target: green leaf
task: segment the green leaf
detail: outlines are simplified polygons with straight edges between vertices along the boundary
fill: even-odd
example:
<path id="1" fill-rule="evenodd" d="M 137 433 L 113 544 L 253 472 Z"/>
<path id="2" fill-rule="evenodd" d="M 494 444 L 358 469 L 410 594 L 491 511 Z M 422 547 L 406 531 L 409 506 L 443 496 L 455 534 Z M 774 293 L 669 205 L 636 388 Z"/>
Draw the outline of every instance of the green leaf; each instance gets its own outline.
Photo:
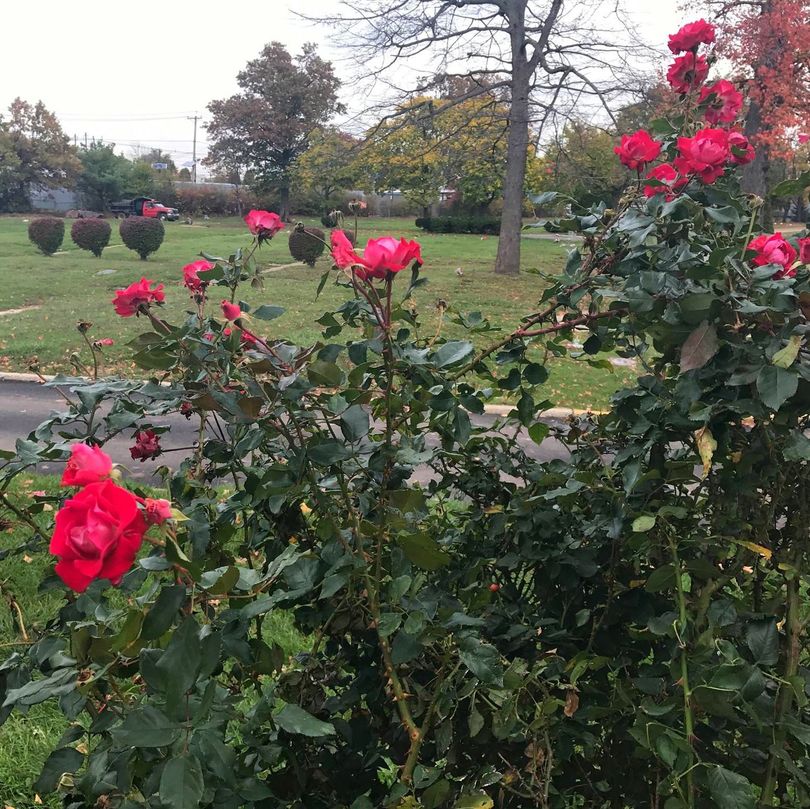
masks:
<path id="1" fill-rule="evenodd" d="M 784 446 L 784 455 L 785 459 L 793 461 L 810 460 L 810 440 L 800 430 L 794 430 L 789 435 Z"/>
<path id="2" fill-rule="evenodd" d="M 653 528 L 656 522 L 656 517 L 652 515 L 641 515 L 634 520 L 632 524 L 632 531 L 638 533 L 643 533 L 648 531 Z"/>
<path id="3" fill-rule="evenodd" d="M 543 422 L 535 422 L 528 427 L 528 434 L 532 441 L 539 445 L 542 444 L 549 434 L 550 430 L 549 425 Z"/>
<path id="4" fill-rule="evenodd" d="M 402 547 L 406 557 L 416 566 L 426 570 L 436 570 L 448 564 L 450 560 L 449 554 L 441 548 L 433 538 L 426 532 L 398 537 L 398 543 Z"/>
<path id="5" fill-rule="evenodd" d="M 339 367 L 334 363 L 323 360 L 316 360 L 307 367 L 307 375 L 310 382 L 315 385 L 330 387 L 337 387 L 342 383 L 343 377 L 343 373 Z"/>
<path id="6" fill-rule="evenodd" d="M 705 320 L 694 329 L 684 343 L 681 349 L 680 368 L 682 373 L 703 367 L 717 353 L 719 346 L 715 327 Z"/>
<path id="7" fill-rule="evenodd" d="M 758 375 L 756 384 L 757 389 L 764 404 L 773 410 L 777 410 L 792 396 L 796 393 L 798 386 L 798 376 L 790 371 L 773 365 L 763 366 Z"/>
<path id="8" fill-rule="evenodd" d="M 179 612 L 180 608 L 186 599 L 186 585 L 168 585 L 161 590 L 154 604 L 145 617 L 141 631 L 141 637 L 145 640 L 153 640 L 165 633 L 172 625 Z"/>
<path id="9" fill-rule="evenodd" d="M 472 634 L 467 634 L 459 637 L 458 642 L 461 660 L 468 669 L 486 685 L 501 685 L 503 681 L 503 667 L 500 655 L 495 647 Z"/>
<path id="10" fill-rule="evenodd" d="M 485 793 L 477 793 L 461 796 L 454 805 L 454 809 L 493 809 L 494 805 L 494 801 Z"/>
<path id="11" fill-rule="evenodd" d="M 331 723 L 323 722 L 298 706 L 293 704 L 285 704 L 283 708 L 273 717 L 276 724 L 288 733 L 302 735 L 314 738 L 335 735 L 335 729 Z"/>
<path id="12" fill-rule="evenodd" d="M 63 775 L 67 773 L 73 774 L 80 768 L 85 758 L 84 754 L 71 747 L 65 747 L 53 751 L 48 757 L 43 767 L 40 775 L 34 786 L 34 791 L 38 794 L 46 794 L 55 791 Z"/>
<path id="13" fill-rule="evenodd" d="M 359 405 L 351 405 L 340 416 L 341 427 L 344 437 L 350 442 L 354 443 L 359 441 L 367 435 L 369 430 L 369 415 L 365 408 Z"/>
<path id="14" fill-rule="evenodd" d="M 771 196 L 776 197 L 782 197 L 795 196 L 801 194 L 805 188 L 810 187 L 810 171 L 804 171 L 798 178 L 790 180 L 786 180 L 776 185 L 771 191 Z"/>
<path id="15" fill-rule="evenodd" d="M 771 361 L 773 365 L 784 369 L 788 368 L 793 364 L 797 357 L 804 338 L 803 335 L 795 334 L 789 338 L 788 344 L 774 354 Z"/>
<path id="16" fill-rule="evenodd" d="M 753 809 L 755 802 L 752 785 L 744 776 L 726 769 L 718 764 L 709 769 L 707 779 L 711 795 L 718 809 Z"/>
<path id="17" fill-rule="evenodd" d="M 674 565 L 670 564 L 666 564 L 653 571 L 649 576 L 645 588 L 649 592 L 661 592 L 673 588 L 676 582 L 675 576 L 676 574 Z"/>
<path id="18" fill-rule="evenodd" d="M 140 709 L 136 709 L 127 715 L 122 724 L 112 729 L 111 733 L 116 746 L 124 748 L 129 747 L 167 747 L 171 745 L 180 737 L 180 725 L 171 721 L 167 716 L 157 709 L 150 705 Z"/>
<path id="19" fill-rule="evenodd" d="M 285 310 L 284 308 L 278 306 L 266 305 L 261 305 L 250 313 L 252 317 L 267 321 L 275 319 L 284 314 Z"/>
<path id="20" fill-rule="evenodd" d="M 196 680 L 200 663 L 201 649 L 198 626 L 194 618 L 189 616 L 174 633 L 168 646 L 157 664 L 157 668 L 161 673 L 167 686 L 167 704 L 172 705 L 191 689 Z"/>
<path id="21" fill-rule="evenodd" d="M 775 622 L 770 619 L 752 621 L 746 628 L 746 642 L 756 662 L 764 666 L 772 666 L 776 664 L 779 658 L 778 637 L 778 632 Z"/>
<path id="22" fill-rule="evenodd" d="M 325 466 L 337 463 L 348 459 L 352 454 L 351 450 L 338 441 L 333 439 L 327 439 L 317 443 L 308 445 L 307 452 L 310 458 L 314 463 Z"/>
<path id="23" fill-rule="evenodd" d="M 165 765 L 160 779 L 159 792 L 161 803 L 168 809 L 196 809 L 201 801 L 204 789 L 204 783 L 201 767 L 197 757 L 190 755 L 172 758 Z"/>
<path id="24" fill-rule="evenodd" d="M 449 341 L 440 347 L 433 355 L 432 360 L 437 367 L 442 368 L 451 366 L 460 362 L 472 353 L 473 349 L 473 344 L 467 341 Z"/>

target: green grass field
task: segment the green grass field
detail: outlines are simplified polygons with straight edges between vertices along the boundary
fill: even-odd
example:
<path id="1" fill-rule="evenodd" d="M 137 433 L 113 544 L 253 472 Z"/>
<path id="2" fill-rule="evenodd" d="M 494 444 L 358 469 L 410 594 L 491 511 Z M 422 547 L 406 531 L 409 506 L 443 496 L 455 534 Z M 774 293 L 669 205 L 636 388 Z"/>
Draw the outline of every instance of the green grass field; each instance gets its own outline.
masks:
<path id="1" fill-rule="evenodd" d="M 80 320 L 92 321 L 94 338 L 112 337 L 117 343 L 106 351 L 106 371 L 125 374 L 139 373 L 130 362 L 126 343 L 142 329 L 142 322 L 117 317 L 110 304 L 115 290 L 144 276 L 166 284 L 166 318 L 179 321 L 189 302 L 181 283 L 182 266 L 196 258 L 201 251 L 224 256 L 249 242 L 249 235 L 240 219 L 228 219 L 196 224 L 168 223 L 162 248 L 145 263 L 121 244 L 114 220 L 112 242 L 99 260 L 74 246 L 67 232 L 61 252 L 51 257 L 42 256 L 28 240 L 25 217 L 0 217 L 0 371 L 25 371 L 35 356 L 43 373 L 72 372 L 70 354 L 82 347 L 75 325 Z M 442 299 L 463 312 L 480 311 L 501 329 L 514 329 L 522 315 L 532 311 L 545 283 L 533 270 L 554 274 L 562 267 L 568 247 L 550 240 L 524 239 L 523 270 L 518 277 L 496 276 L 492 271 L 498 239 L 471 235 L 435 235 L 416 230 L 412 219 L 367 219 L 360 222 L 359 240 L 391 233 L 421 240 L 428 285 L 418 290 L 415 297 L 426 336 L 432 336 L 438 325 L 437 301 Z M 240 294 L 252 305 L 267 303 L 286 307 L 286 315 L 267 325 L 267 334 L 301 343 L 313 342 L 320 334 L 314 318 L 341 301 L 346 291 L 328 285 L 318 301 L 314 297 L 321 273 L 329 267 L 325 256 L 314 269 L 291 262 L 284 233 L 279 235 L 258 253 L 261 265 L 266 269 L 264 291 L 244 288 Z M 628 370 L 598 371 L 583 363 L 568 359 L 555 361 L 546 394 L 556 405 L 602 408 L 610 394 L 628 379 Z M 493 337 L 481 337 L 482 344 Z"/>

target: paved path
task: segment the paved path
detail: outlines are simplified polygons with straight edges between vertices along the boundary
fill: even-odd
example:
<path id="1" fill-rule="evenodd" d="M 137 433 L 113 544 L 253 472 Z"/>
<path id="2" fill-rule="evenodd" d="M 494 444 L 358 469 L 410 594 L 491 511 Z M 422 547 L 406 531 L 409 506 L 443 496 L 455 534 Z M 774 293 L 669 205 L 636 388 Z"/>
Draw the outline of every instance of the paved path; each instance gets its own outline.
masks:
<path id="1" fill-rule="evenodd" d="M 56 389 L 36 383 L 0 380 L 0 449 L 14 449 L 17 438 L 24 437 L 53 412 L 64 410 L 65 403 Z M 129 454 L 133 430 L 125 433 L 108 443 L 105 448 L 116 463 L 128 469 L 128 477 L 144 482 L 154 482 L 154 471 L 157 466 L 179 464 L 184 454 L 168 452 L 157 459 L 143 463 L 132 460 Z M 173 415 L 155 419 L 156 423 L 170 425 L 172 429 L 161 441 L 165 450 L 170 450 L 174 447 L 188 447 L 196 441 L 196 433 L 193 424 L 180 415 Z M 557 440 L 549 439 L 539 446 L 523 432 L 518 439 L 528 456 L 538 460 L 568 457 L 565 448 Z M 62 464 L 46 464 L 41 465 L 38 471 L 47 474 L 62 474 Z M 473 423 L 479 426 L 487 426 L 493 423 L 495 415 L 471 416 Z M 424 482 L 430 477 L 428 469 L 418 469 L 414 479 Z"/>

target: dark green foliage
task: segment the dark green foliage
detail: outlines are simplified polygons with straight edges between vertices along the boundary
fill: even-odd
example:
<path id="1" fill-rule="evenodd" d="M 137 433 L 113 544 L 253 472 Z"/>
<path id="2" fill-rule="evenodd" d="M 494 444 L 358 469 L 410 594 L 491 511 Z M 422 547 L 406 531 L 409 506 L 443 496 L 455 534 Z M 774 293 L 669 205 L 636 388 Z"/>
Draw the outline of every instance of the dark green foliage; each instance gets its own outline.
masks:
<path id="1" fill-rule="evenodd" d="M 289 249 L 292 257 L 311 266 L 315 265 L 316 261 L 324 252 L 326 247 L 324 231 L 318 228 L 311 227 L 309 228 L 297 228 L 290 233 L 289 240 Z"/>
<path id="2" fill-rule="evenodd" d="M 39 217 L 30 221 L 28 228 L 28 236 L 30 241 L 37 246 L 42 253 L 50 256 L 60 248 L 63 242 L 65 230 L 64 220 L 56 217 Z"/>
<path id="3" fill-rule="evenodd" d="M 416 226 L 429 232 L 442 233 L 458 233 L 495 235 L 500 232 L 500 220 L 494 217 L 479 216 L 459 214 L 451 216 L 427 217 L 417 218 L 415 222 Z"/>
<path id="4" fill-rule="evenodd" d="M 164 223 L 157 219 L 141 217 L 129 217 L 120 221 L 119 232 L 122 240 L 128 248 L 138 253 L 142 260 L 146 260 L 150 254 L 157 251 L 162 244 L 165 233 Z"/>
<path id="5" fill-rule="evenodd" d="M 83 218 L 75 220 L 71 228 L 71 237 L 74 243 L 81 248 L 92 252 L 94 256 L 100 257 L 104 248 L 108 245 L 111 234 L 111 226 L 106 220 L 98 218 Z"/>
<path id="6" fill-rule="evenodd" d="M 480 312 L 444 311 L 457 334 L 426 333 L 406 292 L 423 284 L 418 269 L 375 279 L 332 272 L 343 301 L 319 319 L 324 334 L 317 344 L 256 343 L 195 311 L 181 324 L 151 323 L 133 343 L 134 362 L 159 380 L 75 382 L 69 412 L 54 416 L 0 459 L 0 509 L 10 482 L 38 464 L 66 459 L 65 434 L 104 444 L 122 428 L 159 426 L 186 404 L 203 417 L 202 445 L 164 472 L 165 494 L 184 518 L 155 529 L 116 593 L 100 581 L 62 606 L 0 665 L 0 719 L 44 701 L 56 702 L 72 724 L 38 780 L 42 790 L 58 787 L 68 808 L 138 800 L 152 806 L 305 809 L 582 809 L 810 807 L 810 654 L 807 649 L 810 500 L 810 331 L 810 267 L 780 279 L 775 266 L 753 267 L 745 248 L 758 213 L 731 171 L 710 188 L 693 179 L 674 201 L 630 195 L 614 209 L 572 202 L 569 216 L 548 228 L 585 236 L 564 270 L 509 333 L 494 334 Z M 554 393 L 546 358 L 571 351 L 593 368 L 618 355 L 638 361 L 640 378 L 615 396 L 609 413 L 555 424 L 538 417 Z M 264 622 L 280 611 L 293 616 L 304 647 L 293 656 L 270 638 Z M 239 250 L 217 264 L 234 300 L 254 266 L 251 252 Z M 284 322 L 281 307 L 271 301 L 246 313 L 246 323 Z M 510 397 L 512 411 L 497 419 L 481 417 L 495 393 Z M 557 459 L 538 461 L 532 445 L 550 437 Z M 12 520 L 45 511 L 27 501 L 6 510 Z M 31 553 L 48 543 L 38 532 L 16 552 Z"/>

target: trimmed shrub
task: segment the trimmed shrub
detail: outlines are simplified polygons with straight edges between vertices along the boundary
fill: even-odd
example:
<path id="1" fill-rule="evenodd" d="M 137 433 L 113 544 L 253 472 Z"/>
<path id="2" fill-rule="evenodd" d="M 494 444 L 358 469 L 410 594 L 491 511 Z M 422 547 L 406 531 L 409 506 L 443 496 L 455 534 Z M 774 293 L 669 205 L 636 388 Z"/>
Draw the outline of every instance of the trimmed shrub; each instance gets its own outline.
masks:
<path id="1" fill-rule="evenodd" d="M 44 254 L 50 256 L 60 248 L 63 242 L 65 229 L 64 220 L 56 217 L 41 217 L 32 220 L 28 227 L 28 238 Z"/>
<path id="2" fill-rule="evenodd" d="M 94 256 L 101 257 L 103 249 L 109 244 L 111 233 L 111 225 L 106 221 L 98 218 L 90 219 L 80 218 L 75 221 L 71 228 L 71 237 L 74 243 L 82 249 L 92 252 Z"/>
<path id="3" fill-rule="evenodd" d="M 317 227 L 295 229 L 289 236 L 289 249 L 292 257 L 311 266 L 315 265 L 316 260 L 323 254 L 326 248 L 324 231 Z"/>
<path id="4" fill-rule="evenodd" d="M 123 242 L 130 249 L 138 253 L 142 261 L 146 260 L 149 255 L 158 250 L 162 243 L 165 232 L 164 224 L 159 220 L 140 217 L 130 217 L 120 221 L 119 232 Z"/>
<path id="5" fill-rule="evenodd" d="M 492 235 L 500 234 L 500 220 L 494 217 L 463 215 L 431 217 L 420 217 L 415 220 L 416 226 L 429 232 L 439 233 L 479 234 Z"/>

